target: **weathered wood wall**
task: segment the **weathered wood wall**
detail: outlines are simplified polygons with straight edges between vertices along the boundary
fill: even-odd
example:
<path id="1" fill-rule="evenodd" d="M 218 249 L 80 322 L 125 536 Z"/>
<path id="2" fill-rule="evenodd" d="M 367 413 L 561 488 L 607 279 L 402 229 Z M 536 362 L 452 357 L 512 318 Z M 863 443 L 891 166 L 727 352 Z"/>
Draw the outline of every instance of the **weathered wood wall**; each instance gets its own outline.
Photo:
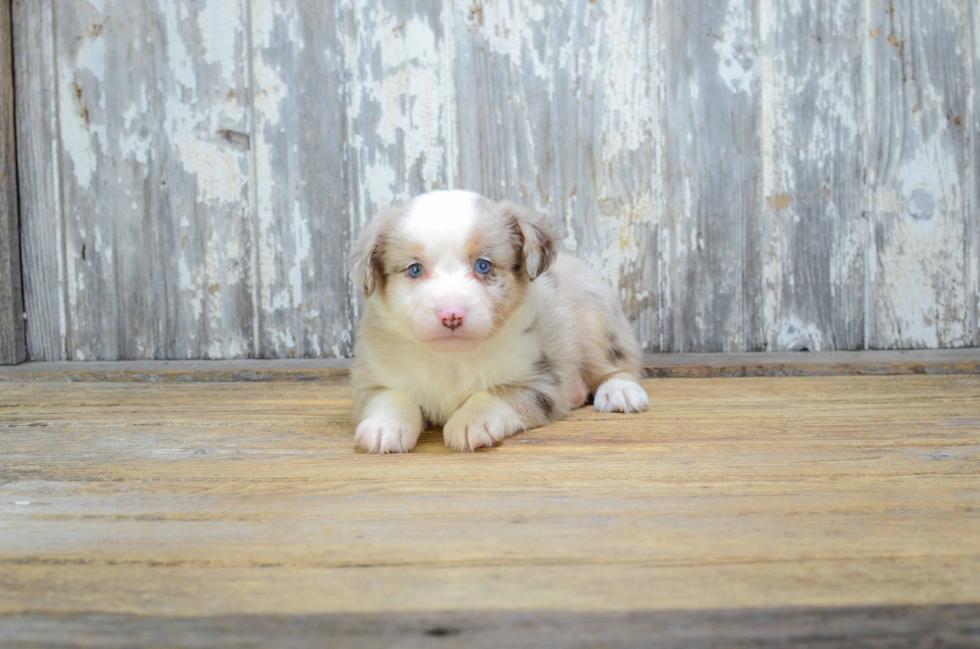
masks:
<path id="1" fill-rule="evenodd" d="M 21 264 L 16 163 L 16 147 L 14 109 L 13 54 L 10 5 L 3 2 L 0 6 L 0 364 L 16 364 L 25 360 L 26 354 Z"/>
<path id="2" fill-rule="evenodd" d="M 377 209 L 431 188 L 464 187 L 497 198 L 513 198 L 551 214 L 567 247 L 590 261 L 619 290 L 646 351 L 694 351 L 959 347 L 978 344 L 980 155 L 980 11 L 975 0 L 569 0 L 564 2 L 437 0 L 14 0 L 23 247 L 29 354 L 36 359 L 302 357 L 351 355 L 359 301 L 344 273 L 343 257 L 351 239 Z"/>

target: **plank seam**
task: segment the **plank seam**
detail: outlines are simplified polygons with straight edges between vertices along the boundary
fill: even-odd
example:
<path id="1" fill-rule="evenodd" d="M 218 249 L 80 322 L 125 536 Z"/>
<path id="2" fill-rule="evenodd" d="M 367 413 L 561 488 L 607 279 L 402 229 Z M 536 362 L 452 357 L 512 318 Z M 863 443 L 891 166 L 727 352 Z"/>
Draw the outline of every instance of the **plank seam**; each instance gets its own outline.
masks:
<path id="1" fill-rule="evenodd" d="M 56 185 L 56 199 L 58 203 L 58 217 L 61 225 L 60 252 L 61 267 L 59 272 L 62 282 L 61 308 L 64 320 L 63 343 L 63 357 L 67 360 L 74 360 L 70 341 L 72 337 L 73 327 L 69 296 L 70 291 L 68 273 L 68 247 L 67 218 L 65 212 L 64 187 L 62 181 L 63 162 L 62 157 L 63 141 L 62 120 L 60 100 L 60 61 L 57 36 L 57 14 L 54 2 L 46 8 L 51 12 L 51 46 L 54 90 L 53 97 L 57 137 L 54 143 L 54 178 Z"/>
<path id="2" fill-rule="evenodd" d="M 248 161 L 249 165 L 248 177 L 249 187 L 248 195 L 250 204 L 249 211 L 251 235 L 250 247 L 250 270 L 252 318 L 252 358 L 262 358 L 262 325 L 260 307 L 261 273 L 259 243 L 260 232 L 258 210 L 257 175 L 257 148 L 258 136 L 256 126 L 257 122 L 255 112 L 256 88 L 254 68 L 254 58 L 257 54 L 254 48 L 253 19 L 253 0 L 245 0 L 246 8 L 246 60 L 248 81 L 249 115 L 249 127 L 250 133 Z"/>
<path id="3" fill-rule="evenodd" d="M 10 68 L 11 110 L 12 131 L 9 135 L 13 150 L 11 158 L 13 162 L 13 176 L 11 180 L 13 187 L 13 203 L 16 209 L 17 235 L 17 240 L 11 248 L 16 250 L 20 259 L 15 272 L 19 275 L 20 313 L 14 313 L 14 363 L 24 362 L 28 357 L 26 333 L 26 297 L 24 272 L 23 227 L 20 206 L 20 198 L 17 114 L 17 94 L 16 73 L 17 67 L 14 31 L 15 25 L 13 18 L 13 8 L 12 1 L 7 9 L 10 28 L 9 39 L 9 51 L 4 54 L 9 57 Z M 20 329 L 20 345 L 17 344 L 17 338 L 16 331 Z M 19 354 L 17 349 L 19 345 Z"/>
<path id="4" fill-rule="evenodd" d="M 655 200 L 657 209 L 654 240 L 656 244 L 655 253 L 658 257 L 656 265 L 657 311 L 656 317 L 658 342 L 654 351 L 662 352 L 666 351 L 666 306 L 667 295 L 664 284 L 667 277 L 665 237 L 665 220 L 668 207 L 665 186 L 665 173 L 667 162 L 667 153 L 664 139 L 667 126 L 667 79 L 666 58 L 661 29 L 661 15 L 662 3 L 655 0 L 651 8 L 651 18 L 648 28 L 648 41 L 650 45 L 650 71 L 656 73 L 655 100 L 658 121 L 652 126 L 660 129 L 656 139 L 653 157 L 657 164 L 656 173 L 651 174 L 651 194 Z M 645 353 L 653 350 L 643 349 Z"/>
<path id="5" fill-rule="evenodd" d="M 668 338 L 674 343 L 674 334 L 671 330 L 668 335 L 668 326 L 672 326 L 673 322 L 670 316 L 670 309 L 672 304 L 670 263 L 671 245 L 670 229 L 666 226 L 670 221 L 668 210 L 670 209 L 669 199 L 672 180 L 668 172 L 668 156 L 669 142 L 666 138 L 668 132 L 670 116 L 666 100 L 668 91 L 669 73 L 667 66 L 666 38 L 664 33 L 668 28 L 667 21 L 660 21 L 661 1 L 656 1 L 657 13 L 654 27 L 661 50 L 658 55 L 658 65 L 661 71 L 661 107 L 660 126 L 662 134 L 660 184 L 663 208 L 659 225 L 658 306 L 659 352 L 666 352 Z"/>
<path id="6" fill-rule="evenodd" d="M 977 31 L 980 26 L 980 10 L 975 2 L 966 1 L 967 16 L 970 26 L 969 52 L 966 58 L 967 76 L 969 83 L 966 126 L 968 154 L 970 161 L 970 191 L 966 193 L 967 209 L 970 231 L 968 237 L 967 263 L 968 267 L 967 287 L 969 299 L 967 322 L 972 334 L 971 338 L 974 345 L 980 344 L 980 322 L 978 322 L 978 299 L 980 299 L 978 281 L 978 267 L 980 250 L 980 206 L 976 203 L 980 195 L 978 185 L 980 178 L 977 139 L 978 117 L 977 112 L 980 77 L 976 66 L 980 63 L 977 59 L 977 55 L 980 50 L 980 35 Z"/>
<path id="7" fill-rule="evenodd" d="M 643 360 L 644 378 L 680 379 L 685 378 L 803 377 L 926 375 L 980 375 L 980 347 L 954 350 L 891 350 L 868 352 L 778 352 L 722 354 L 716 353 L 670 354 L 645 354 Z M 317 359 L 253 360 L 226 361 L 204 360 L 178 361 L 30 362 L 17 366 L 0 367 L 0 382 L 145 382 L 149 383 L 200 382 L 244 382 L 267 381 L 344 383 L 348 381 L 353 359 Z"/>
<path id="8" fill-rule="evenodd" d="M 870 151 L 874 123 L 873 106 L 874 55 L 872 42 L 869 37 L 871 25 L 872 0 L 864 0 L 862 22 L 860 26 L 859 35 L 863 43 L 862 52 L 864 126 L 865 138 L 862 148 L 864 152 L 862 163 L 862 180 L 866 204 L 865 222 L 864 315 L 863 349 L 867 350 L 871 349 L 872 324 L 872 265 L 876 259 L 874 252 L 873 222 L 876 212 L 874 184 L 869 165 Z"/>
<path id="9" fill-rule="evenodd" d="M 354 352 L 357 324 L 359 320 L 359 288 L 346 270 L 348 258 L 355 239 L 360 230 L 359 211 L 356 203 L 360 199 L 355 187 L 356 169 L 351 168 L 352 162 L 350 139 L 351 130 L 350 115 L 350 92 L 351 76 L 348 71 L 347 46 L 347 32 L 350 28 L 346 15 L 339 1 L 334 3 L 334 24 L 338 47 L 340 101 L 341 105 L 342 155 L 343 162 L 339 165 L 345 197 L 344 203 L 348 211 L 347 236 L 345 243 L 345 257 L 343 261 L 347 288 L 345 305 L 349 338 L 345 352 L 351 357 Z"/>
<path id="10" fill-rule="evenodd" d="M 760 107 L 757 126 L 760 140 L 760 157 L 759 192 L 762 199 L 761 210 L 764 220 L 762 225 L 763 241 L 763 259 L 769 259 L 774 253 L 772 231 L 775 227 L 772 216 L 766 206 L 766 199 L 778 191 L 773 167 L 775 151 L 774 141 L 774 109 L 770 95 L 774 93 L 772 44 L 774 40 L 772 21 L 775 17 L 771 0 L 758 0 L 757 4 L 756 37 L 760 47 L 759 66 L 759 99 Z M 760 305 L 763 323 L 763 338 L 761 342 L 763 350 L 777 350 L 776 337 L 772 332 L 776 329 L 777 315 L 775 311 L 779 307 L 769 301 L 777 302 L 770 293 L 767 278 L 767 271 L 763 262 L 762 271 L 763 282 Z"/>
<path id="11" fill-rule="evenodd" d="M 459 142 L 459 121 L 457 107 L 459 92 L 456 70 L 456 13 L 453 3 L 445 2 L 440 15 L 443 33 L 442 62 L 443 69 L 439 72 L 444 75 L 443 82 L 450 97 L 445 100 L 446 114 L 443 119 L 446 127 L 446 189 L 457 189 L 462 172 Z"/>

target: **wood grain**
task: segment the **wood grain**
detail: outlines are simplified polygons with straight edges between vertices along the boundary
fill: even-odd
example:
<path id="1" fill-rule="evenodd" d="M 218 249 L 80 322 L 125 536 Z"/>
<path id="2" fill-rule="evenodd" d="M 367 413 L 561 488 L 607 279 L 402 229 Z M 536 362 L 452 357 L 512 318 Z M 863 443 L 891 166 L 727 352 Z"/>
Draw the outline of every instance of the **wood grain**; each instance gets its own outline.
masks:
<path id="1" fill-rule="evenodd" d="M 664 350 L 683 352 L 759 351 L 766 345 L 762 321 L 761 228 L 762 198 L 758 188 L 761 178 L 760 134 L 756 125 L 760 117 L 759 44 L 756 29 L 758 8 L 753 4 L 739 0 L 702 0 L 690 2 L 666 1 L 662 22 L 667 74 L 667 93 L 665 193 L 667 205 L 662 242 L 665 307 L 663 312 Z"/>
<path id="2" fill-rule="evenodd" d="M 355 324 L 344 260 L 352 232 L 349 190 L 346 180 L 347 124 L 343 101 L 344 52 L 335 3 L 306 0 L 251 0 L 253 97 L 255 101 L 253 181 L 255 190 L 256 263 L 253 280 L 256 284 L 256 356 L 268 358 L 350 356 L 353 343 L 351 333 Z"/>
<path id="3" fill-rule="evenodd" d="M 454 20 L 451 4 L 424 0 L 370 2 L 363 0 L 341 0 L 339 9 L 345 58 L 345 88 L 348 125 L 349 169 L 357 229 L 380 210 L 425 191 L 455 187 L 458 165 L 456 147 L 456 96 L 452 77 Z"/>
<path id="4" fill-rule="evenodd" d="M 869 102 L 871 134 L 867 164 L 873 197 L 870 251 L 870 300 L 868 348 L 962 347 L 974 344 L 976 334 L 974 317 L 970 312 L 970 268 L 977 253 L 971 246 L 976 207 L 971 211 L 971 160 L 969 124 L 971 83 L 967 53 L 971 50 L 969 1 L 947 0 L 926 4 L 901 0 L 869 4 L 871 43 Z"/>
<path id="5" fill-rule="evenodd" d="M 187 2 L 135 3 L 120 1 L 95 5 L 77 2 L 55 4 L 59 106 L 69 322 L 68 358 L 75 360 L 134 358 L 199 358 L 248 356 L 252 348 L 252 313 L 249 256 L 251 229 L 248 197 L 249 87 L 246 61 L 247 43 L 245 0 L 215 0 L 204 6 Z"/>
<path id="6" fill-rule="evenodd" d="M 771 620 L 806 608 L 852 625 L 859 610 L 881 606 L 886 618 L 904 610 L 925 607 L 980 606 L 977 537 L 980 533 L 980 376 L 903 376 L 645 381 L 654 406 L 649 413 L 631 417 L 597 414 L 589 407 L 554 425 L 518 436 L 489 451 L 465 455 L 447 451 L 437 433 L 424 435 L 417 452 L 401 456 L 366 456 L 354 450 L 346 386 L 303 383 L 172 385 L 125 383 L 13 383 L 0 392 L 0 624 L 39 637 L 91 623 L 93 632 L 114 635 L 97 616 L 120 616 L 128 629 L 152 632 L 171 619 L 243 616 L 272 637 L 298 616 L 362 615 L 345 619 L 353 628 L 384 615 L 475 611 L 474 620 L 584 612 L 609 620 L 629 613 L 684 611 L 702 621 L 726 615 L 757 622 L 759 634 L 788 631 Z M 716 624 L 674 630 L 725 637 Z M 418 626 L 409 625 L 394 636 L 417 637 Z M 928 618 L 937 623 L 945 617 L 934 607 Z"/>
<path id="7" fill-rule="evenodd" d="M 53 4 L 42 0 L 14 0 L 12 7 L 14 30 L 18 166 L 23 262 L 23 289 L 28 331 L 27 339 L 28 357 L 37 360 L 57 361 L 67 359 L 66 338 L 68 329 L 64 259 L 64 233 L 62 217 L 60 178 L 59 129 L 53 23 Z"/>
<path id="8" fill-rule="evenodd" d="M 764 0 L 759 9 L 764 50 L 761 59 L 761 126 L 765 233 L 762 273 L 766 349 L 777 350 L 859 349 L 864 346 L 865 320 L 867 227 L 867 191 L 862 171 L 864 164 L 864 47 L 869 36 L 859 18 L 863 13 L 863 0 L 827 3 L 816 0 Z"/>
<path id="9" fill-rule="evenodd" d="M 12 55 L 11 10 L 9 3 L 0 7 L 0 158 L 0 244 L 0 364 L 14 364 L 24 361 L 26 357 L 26 348 L 24 328 L 17 181 L 16 140 L 14 116 L 14 75 Z"/>

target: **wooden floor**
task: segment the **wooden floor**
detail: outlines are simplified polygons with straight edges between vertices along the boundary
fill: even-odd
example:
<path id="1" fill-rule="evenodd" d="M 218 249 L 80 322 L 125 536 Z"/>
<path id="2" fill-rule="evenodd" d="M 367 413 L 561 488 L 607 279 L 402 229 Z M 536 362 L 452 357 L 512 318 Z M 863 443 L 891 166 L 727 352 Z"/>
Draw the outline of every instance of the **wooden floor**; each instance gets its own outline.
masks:
<path id="1" fill-rule="evenodd" d="M 316 637 L 331 647 L 504 646 L 914 646 L 939 640 L 958 647 L 980 645 L 980 375 L 646 380 L 652 411 L 639 416 L 601 415 L 586 407 L 559 424 L 511 438 L 498 447 L 473 454 L 450 453 L 437 433 L 426 434 L 412 455 L 364 456 L 353 445 L 347 388 L 342 381 L 183 383 L 11 381 L 0 384 L 0 646 L 303 646 Z"/>

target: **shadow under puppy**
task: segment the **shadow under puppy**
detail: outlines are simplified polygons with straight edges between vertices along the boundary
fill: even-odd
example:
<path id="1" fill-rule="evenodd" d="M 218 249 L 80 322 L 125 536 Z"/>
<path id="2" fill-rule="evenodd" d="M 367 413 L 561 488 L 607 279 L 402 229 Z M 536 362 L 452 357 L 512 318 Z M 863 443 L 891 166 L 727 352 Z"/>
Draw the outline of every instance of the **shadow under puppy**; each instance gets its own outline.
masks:
<path id="1" fill-rule="evenodd" d="M 445 445 L 465 452 L 489 446 L 515 433 L 561 419 L 593 396 L 596 411 L 628 413 L 647 409 L 648 395 L 638 383 L 641 353 L 614 292 L 580 260 L 558 252 L 555 236 L 543 216 L 512 203 L 498 203 L 467 191 L 439 191 L 422 195 L 378 215 L 363 230 L 352 253 L 352 276 L 368 297 L 359 326 L 356 359 L 352 376 L 356 442 L 370 453 L 410 452 L 424 428 L 442 426 Z"/>

